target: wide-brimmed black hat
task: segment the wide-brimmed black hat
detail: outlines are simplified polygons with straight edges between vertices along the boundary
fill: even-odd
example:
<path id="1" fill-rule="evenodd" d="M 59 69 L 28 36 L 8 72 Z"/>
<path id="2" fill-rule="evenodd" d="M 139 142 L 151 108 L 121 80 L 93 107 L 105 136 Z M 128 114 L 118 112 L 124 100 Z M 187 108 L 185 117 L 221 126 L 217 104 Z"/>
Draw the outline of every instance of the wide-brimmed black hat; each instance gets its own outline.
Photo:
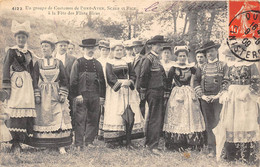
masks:
<path id="1" fill-rule="evenodd" d="M 171 51 L 172 50 L 171 46 L 163 46 L 162 50 L 170 50 Z"/>
<path id="2" fill-rule="evenodd" d="M 93 47 L 98 46 L 96 39 L 90 38 L 82 40 L 82 44 L 78 46 L 83 47 Z"/>
<path id="3" fill-rule="evenodd" d="M 211 41 L 207 42 L 206 42 L 202 47 L 201 51 L 204 52 L 209 49 L 214 48 L 218 49 L 220 46 L 220 44 L 216 44 L 215 42 Z"/>
<path id="4" fill-rule="evenodd" d="M 132 47 L 139 46 L 144 46 L 143 42 L 140 40 L 134 40 L 132 43 Z"/>
<path id="5" fill-rule="evenodd" d="M 196 49 L 195 54 L 199 53 L 203 53 L 203 47 L 200 47 Z"/>
<path id="6" fill-rule="evenodd" d="M 151 44 L 162 43 L 166 43 L 168 42 L 164 40 L 164 36 L 160 35 L 157 35 L 155 36 L 151 39 L 147 41 L 147 44 Z"/>

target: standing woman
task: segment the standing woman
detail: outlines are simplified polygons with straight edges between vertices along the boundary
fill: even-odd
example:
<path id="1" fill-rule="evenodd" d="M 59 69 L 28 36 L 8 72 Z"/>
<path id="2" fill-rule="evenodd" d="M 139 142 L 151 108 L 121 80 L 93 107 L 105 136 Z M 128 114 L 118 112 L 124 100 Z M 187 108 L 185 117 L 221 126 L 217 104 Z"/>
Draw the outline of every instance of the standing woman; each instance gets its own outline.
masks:
<path id="1" fill-rule="evenodd" d="M 105 40 L 100 40 L 99 43 L 100 56 L 97 60 L 100 62 L 103 67 L 104 68 L 107 62 L 109 57 L 110 49 L 109 42 Z"/>
<path id="2" fill-rule="evenodd" d="M 133 51 L 133 45 L 132 40 L 126 40 L 125 42 L 124 40 L 125 55 L 125 57 L 123 59 L 128 63 L 133 63 L 135 56 L 134 52 Z"/>
<path id="3" fill-rule="evenodd" d="M 201 111 L 199 102 L 192 87 L 192 80 L 196 71 L 193 64 L 188 63 L 188 46 L 177 46 L 173 49 L 177 57 L 177 61 L 171 68 L 168 75 L 168 85 L 170 89 L 172 86 L 172 82 L 174 79 L 175 86 L 172 90 L 167 106 L 166 111 L 164 123 L 164 127 L 166 144 L 166 148 L 173 149 L 178 151 L 182 151 L 189 147 L 193 148 L 201 148 L 203 145 L 204 137 L 203 133 L 205 130 L 205 124 L 203 116 Z"/>
<path id="4" fill-rule="evenodd" d="M 106 63 L 107 63 L 109 59 L 110 48 L 109 44 L 110 45 L 108 41 L 102 40 L 100 41 L 99 41 L 100 57 L 97 59 L 101 64 L 103 68 L 104 75 L 105 75 L 105 80 L 106 78 L 105 72 L 106 74 Z M 103 128 L 104 116 L 104 105 L 102 105 L 101 108 L 101 112 L 99 124 L 98 138 L 99 140 L 103 140 L 104 138 L 104 133 L 102 129 Z M 108 85 L 106 83 L 106 89 Z"/>
<path id="5" fill-rule="evenodd" d="M 260 123 L 259 98 L 260 91 L 259 88 L 260 79 L 259 72 L 255 64 L 251 62 L 246 62 L 235 57 L 228 48 L 228 54 L 225 55 L 231 61 L 227 63 L 228 69 L 224 77 L 223 92 L 219 93 L 220 97 L 220 100 L 223 104 L 219 123 L 214 130 L 215 137 L 221 139 L 217 141 L 217 153 L 221 152 L 225 141 L 225 146 L 227 158 L 228 161 L 240 160 L 247 163 L 252 164 L 256 163 L 259 159 L 259 151 L 260 131 L 259 127 Z M 217 159 L 220 159 L 220 154 L 217 154 Z M 224 141 L 221 146 L 220 142 Z M 237 48 L 243 48 L 241 46 Z"/>
<path id="6" fill-rule="evenodd" d="M 127 101 L 128 91 L 129 93 L 129 102 L 132 109 L 135 114 L 135 121 L 133 126 L 132 135 L 132 139 L 143 137 L 143 120 L 139 106 L 139 96 L 136 90 L 134 90 L 134 83 L 136 78 L 134 70 L 131 65 L 131 63 L 128 63 L 121 58 L 125 55 L 123 51 L 124 49 L 122 42 L 116 41 L 111 44 L 111 51 L 113 55 L 114 59 L 107 63 L 106 68 L 106 73 L 108 86 L 106 94 L 106 98 L 103 129 L 104 131 L 104 138 L 106 143 L 108 147 L 114 147 L 122 144 L 123 140 L 125 137 L 125 124 L 122 115 L 126 107 Z"/>
<path id="7" fill-rule="evenodd" d="M 12 152 L 21 151 L 20 143 L 27 143 L 28 139 L 28 135 L 32 133 L 32 127 L 33 119 L 36 115 L 34 98 L 32 80 L 33 71 L 32 52 L 27 49 L 27 42 L 29 35 L 30 27 L 30 23 L 31 22 L 27 21 L 22 24 L 20 24 L 14 20 L 12 23 L 12 32 L 14 33 L 15 39 L 17 45 L 9 49 L 6 56 L 4 60 L 3 69 L 3 81 L 2 88 L 8 93 L 7 103 L 10 115 L 10 118 L 7 122 L 7 126 L 9 129 L 13 138 L 11 150 Z"/>
<path id="8" fill-rule="evenodd" d="M 172 50 L 170 46 L 165 46 L 162 48 L 161 59 L 161 63 L 165 71 L 166 76 L 168 76 L 169 71 L 173 64 L 173 61 L 171 61 L 172 54 Z M 163 129 L 165 114 L 166 106 L 168 99 L 169 98 L 164 98 L 164 108 L 162 114 L 162 123 L 161 127 L 162 129 L 161 134 L 163 137 Z M 169 95 L 166 96 L 169 97 Z M 174 84 L 174 81 L 173 82 Z"/>
<path id="9" fill-rule="evenodd" d="M 170 69 L 172 66 L 173 61 L 171 60 L 172 56 L 172 50 L 170 46 L 166 46 L 162 48 L 164 49 L 163 50 L 161 54 L 162 59 L 161 60 L 162 66 L 163 66 L 165 70 L 166 76 L 168 76 L 168 73 Z"/>
<path id="10" fill-rule="evenodd" d="M 34 68 L 34 75 L 33 79 L 34 83 L 35 99 L 37 112 L 37 116 L 35 120 L 34 129 L 34 133 L 32 141 L 32 145 L 38 147 L 54 147 L 59 148 L 59 152 L 62 154 L 66 153 L 64 147 L 69 145 L 72 143 L 71 128 L 71 119 L 69 113 L 69 106 L 67 98 L 68 94 L 68 84 L 63 63 L 59 60 L 53 57 L 52 54 L 55 48 L 55 43 L 57 39 L 56 35 L 52 33 L 50 34 L 44 34 L 40 36 L 41 40 L 41 46 L 44 57 L 36 62 Z"/>

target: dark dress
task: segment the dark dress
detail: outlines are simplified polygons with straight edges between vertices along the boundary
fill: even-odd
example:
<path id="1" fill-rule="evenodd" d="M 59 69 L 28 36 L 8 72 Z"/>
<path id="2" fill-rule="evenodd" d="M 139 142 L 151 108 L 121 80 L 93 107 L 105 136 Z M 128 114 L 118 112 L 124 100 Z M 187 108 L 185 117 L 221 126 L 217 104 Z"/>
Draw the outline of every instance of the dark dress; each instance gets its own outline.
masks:
<path id="1" fill-rule="evenodd" d="M 200 104 L 197 98 L 193 89 L 190 85 L 191 80 L 191 76 L 195 74 L 196 70 L 194 67 L 190 67 L 186 66 L 180 67 L 177 65 L 173 65 L 170 70 L 168 76 L 168 85 L 170 89 L 174 83 L 175 87 L 171 90 L 171 94 L 167 104 L 163 130 L 165 131 L 166 147 L 169 149 L 181 150 L 185 149 L 189 147 L 202 147 L 204 143 L 205 124 L 203 116 L 200 108 Z"/>
<path id="2" fill-rule="evenodd" d="M 122 59 L 115 59 L 106 64 L 106 73 L 108 86 L 106 94 L 105 110 L 104 117 L 104 122 L 103 126 L 105 142 L 114 142 L 121 141 L 126 138 L 125 128 L 125 124 L 121 114 L 123 114 L 127 104 L 127 97 L 129 92 L 129 102 L 132 109 L 135 114 L 134 119 L 134 123 L 132 133 L 132 139 L 137 138 L 143 137 L 143 131 L 144 123 L 139 106 L 140 102 L 138 92 L 135 90 L 134 83 L 136 76 L 131 64 Z M 128 92 L 127 88 L 121 87 L 123 81 L 127 81 L 129 77 L 131 84 Z"/>
<path id="3" fill-rule="evenodd" d="M 16 48 L 10 48 L 7 52 L 7 54 L 4 60 L 3 69 L 3 80 L 2 89 L 11 91 L 10 97 L 7 102 L 8 108 L 10 114 L 10 118 L 7 122 L 7 126 L 13 137 L 13 142 L 20 142 L 27 143 L 28 135 L 32 134 L 32 129 L 33 119 L 36 115 L 34 98 L 32 82 L 33 69 L 32 54 L 28 49 L 26 52 L 20 51 L 17 46 Z"/>

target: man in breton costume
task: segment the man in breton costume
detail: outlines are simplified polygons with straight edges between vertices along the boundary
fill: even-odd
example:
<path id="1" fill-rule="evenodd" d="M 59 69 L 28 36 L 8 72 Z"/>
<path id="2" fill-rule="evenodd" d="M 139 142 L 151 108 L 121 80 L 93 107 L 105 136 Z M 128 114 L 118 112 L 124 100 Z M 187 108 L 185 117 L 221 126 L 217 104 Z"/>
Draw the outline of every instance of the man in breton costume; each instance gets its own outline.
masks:
<path id="1" fill-rule="evenodd" d="M 218 49 L 220 46 L 220 44 L 217 44 L 212 41 L 210 41 L 204 44 L 201 51 L 206 54 L 207 60 L 208 58 L 208 63 L 204 64 L 201 68 L 197 68 L 197 69 L 194 81 L 194 88 L 197 95 L 200 98 L 201 106 L 205 122 L 207 135 L 208 155 L 210 157 L 214 157 L 216 153 L 216 143 L 215 136 L 213 133 L 212 129 L 215 128 L 218 123 L 221 109 L 223 105 L 219 103 L 219 97 L 220 93 L 223 89 L 222 84 L 224 76 L 227 70 L 227 65 L 223 62 L 219 61 L 219 56 Z"/>
<path id="2" fill-rule="evenodd" d="M 162 129 L 161 127 L 163 119 L 162 120 L 163 113 L 164 93 L 167 94 L 167 87 L 166 82 L 167 80 L 164 68 L 161 64 L 160 60 L 159 55 L 162 49 L 162 44 L 166 42 L 163 36 L 157 35 L 146 43 L 152 45 L 151 51 L 147 54 L 143 61 L 141 69 L 140 80 L 140 86 L 141 100 L 147 99 L 149 110 L 146 120 L 146 127 L 145 131 L 146 137 L 145 144 L 148 148 L 153 154 L 161 154 L 158 147 L 160 136 Z"/>

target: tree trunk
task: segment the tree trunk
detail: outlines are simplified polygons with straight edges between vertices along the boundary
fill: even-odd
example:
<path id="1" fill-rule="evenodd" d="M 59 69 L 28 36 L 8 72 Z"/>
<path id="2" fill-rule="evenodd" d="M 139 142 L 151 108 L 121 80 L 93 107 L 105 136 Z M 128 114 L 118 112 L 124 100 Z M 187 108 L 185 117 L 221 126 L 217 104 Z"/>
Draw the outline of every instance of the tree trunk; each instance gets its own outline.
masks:
<path id="1" fill-rule="evenodd" d="M 174 23 L 174 34 L 177 34 L 177 22 L 178 12 L 172 12 L 173 19 Z"/>
<path id="2" fill-rule="evenodd" d="M 212 10 L 210 20 L 208 24 L 208 26 L 207 35 L 205 40 L 209 41 L 210 39 L 211 34 L 213 25 L 214 25 L 215 15 L 216 17 L 216 11 L 214 10 Z"/>
<path id="3" fill-rule="evenodd" d="M 138 10 L 136 10 L 135 15 L 135 19 L 133 31 L 133 38 L 136 38 L 137 34 L 136 36 L 136 30 L 138 25 L 137 24 L 138 14 Z"/>
<path id="4" fill-rule="evenodd" d="M 128 39 L 131 39 L 131 23 L 129 21 L 128 26 Z"/>
<path id="5" fill-rule="evenodd" d="M 191 56 L 189 57 L 191 62 L 195 61 L 195 50 L 198 42 L 197 35 L 197 23 L 198 15 L 197 11 L 193 10 L 194 11 L 188 11 L 189 25 L 188 31 L 189 41 L 189 46 L 191 51 L 190 54 Z"/>
<path id="6" fill-rule="evenodd" d="M 182 36 L 185 34 L 187 24 L 188 20 L 188 14 L 185 14 L 185 19 L 183 31 Z"/>

